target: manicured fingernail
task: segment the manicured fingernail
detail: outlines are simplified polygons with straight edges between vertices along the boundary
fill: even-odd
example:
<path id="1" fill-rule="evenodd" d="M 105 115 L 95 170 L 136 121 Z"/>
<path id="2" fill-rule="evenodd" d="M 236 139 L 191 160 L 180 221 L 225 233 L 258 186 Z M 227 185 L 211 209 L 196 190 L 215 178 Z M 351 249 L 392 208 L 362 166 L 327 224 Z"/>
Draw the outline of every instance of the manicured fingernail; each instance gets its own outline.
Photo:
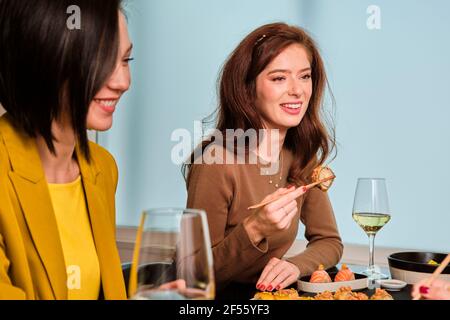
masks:
<path id="1" fill-rule="evenodd" d="M 261 285 L 259 282 L 256 286 L 257 289 L 260 290 L 261 290 Z"/>
<path id="2" fill-rule="evenodd" d="M 260 285 L 260 289 L 261 291 L 265 291 L 265 287 L 266 288 L 264 285 Z"/>
<path id="3" fill-rule="evenodd" d="M 276 285 L 276 290 L 280 290 L 281 288 L 279 284 L 277 287 Z"/>
<path id="4" fill-rule="evenodd" d="M 424 286 L 421 286 L 419 289 L 420 293 L 425 294 L 427 294 L 429 292 L 429 288 Z"/>
<path id="5" fill-rule="evenodd" d="M 273 288 L 272 285 L 269 285 L 267 288 L 268 291 L 272 291 Z"/>

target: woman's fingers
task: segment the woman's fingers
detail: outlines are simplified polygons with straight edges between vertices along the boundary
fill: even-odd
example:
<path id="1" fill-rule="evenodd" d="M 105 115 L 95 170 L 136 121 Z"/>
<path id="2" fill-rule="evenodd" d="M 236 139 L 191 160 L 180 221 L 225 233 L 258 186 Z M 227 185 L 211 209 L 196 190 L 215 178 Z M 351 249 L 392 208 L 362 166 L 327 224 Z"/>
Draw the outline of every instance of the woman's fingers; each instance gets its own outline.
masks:
<path id="1" fill-rule="evenodd" d="M 248 227 L 249 233 L 253 235 L 251 237 L 252 241 L 258 241 L 290 226 L 292 220 L 295 216 L 297 212 L 297 201 L 293 200 L 288 201 L 285 199 L 290 199 L 292 198 L 291 194 L 296 192 L 293 186 L 292 190 L 284 188 L 283 190 L 277 190 L 274 194 L 282 195 L 284 206 L 280 206 L 280 200 L 275 201 L 265 206 L 254 213 L 246 222 Z M 289 196 L 291 198 L 285 198 Z M 274 195 L 269 195 L 270 197 Z M 279 204 L 274 205 L 275 203 Z"/>
<path id="2" fill-rule="evenodd" d="M 420 281 L 414 285 L 412 290 L 411 295 L 414 298 L 419 299 L 421 295 L 421 294 L 419 290 L 421 289 L 418 289 L 422 286 L 425 281 L 426 280 L 422 280 Z"/>
<path id="3" fill-rule="evenodd" d="M 298 201 L 293 200 L 292 201 L 288 203 L 288 204 L 281 208 L 282 209 L 284 208 L 285 211 L 290 212 L 295 209 L 296 209 L 298 205 L 297 202 Z"/>
<path id="4" fill-rule="evenodd" d="M 262 202 L 269 201 L 281 195 L 286 194 L 292 191 L 291 188 L 279 188 L 274 192 L 265 197 L 262 201 Z"/>
<path id="5" fill-rule="evenodd" d="M 291 273 L 289 277 L 288 277 L 278 285 L 277 290 L 283 289 L 294 283 L 298 280 L 298 276 L 300 276 L 293 273 Z"/>
<path id="6" fill-rule="evenodd" d="M 293 191 L 288 192 L 284 194 L 281 198 L 271 203 L 266 206 L 269 211 L 275 211 L 285 206 L 290 202 L 295 200 L 306 192 L 303 187 L 299 187 Z"/>
<path id="7" fill-rule="evenodd" d="M 429 283 L 429 279 L 425 279 L 420 281 L 414 285 L 412 293 L 412 298 L 418 298 L 422 297 L 426 299 L 440 300 L 441 299 L 450 300 L 450 287 L 449 283 L 440 279 L 436 279 L 431 283 Z"/>
<path id="8" fill-rule="evenodd" d="M 265 280 L 274 267 L 277 265 L 280 260 L 276 258 L 272 258 L 265 267 L 262 272 L 260 277 L 257 282 L 257 288 L 262 291 L 266 290 L 268 286 L 268 284 Z"/>
<path id="9" fill-rule="evenodd" d="M 267 213 L 272 215 L 272 221 L 277 222 L 283 219 L 284 215 L 285 216 L 293 210 L 297 208 L 298 204 L 297 205 L 297 201 L 293 200 L 286 202 L 284 202 L 284 206 L 272 206 L 275 202 L 266 206 L 266 209 L 265 207 Z"/>
<path id="10" fill-rule="evenodd" d="M 297 203 L 293 200 L 293 204 L 280 209 L 282 215 L 281 219 L 278 224 L 279 228 L 283 230 L 289 227 L 292 220 L 296 215 L 298 211 Z"/>
<path id="11" fill-rule="evenodd" d="M 273 258 L 268 264 L 261 275 L 261 276 L 257 283 L 257 289 L 263 291 L 268 290 L 266 291 L 278 290 L 286 287 L 296 281 L 300 274 L 299 270 L 296 266 L 289 262 L 275 258 Z"/>
<path id="12" fill-rule="evenodd" d="M 274 192 L 266 196 L 261 202 L 271 201 L 276 198 L 277 198 L 282 195 L 287 194 L 294 191 L 295 190 L 295 186 L 289 186 L 291 187 L 284 188 L 280 188 L 278 189 Z"/>
<path id="13" fill-rule="evenodd" d="M 285 287 L 285 286 L 282 287 L 281 285 L 284 281 L 285 283 L 287 279 L 292 278 L 293 275 L 291 271 L 287 266 L 283 266 L 283 268 L 274 278 L 269 284 L 269 287 L 273 288 L 273 290 L 279 290 Z"/>
<path id="14" fill-rule="evenodd" d="M 416 283 L 413 287 L 412 294 L 411 292 L 412 297 L 418 299 L 421 297 L 428 298 L 431 284 L 429 283 L 430 279 L 428 278 L 424 279 L 423 279 Z"/>
<path id="15" fill-rule="evenodd" d="M 298 211 L 297 202 L 293 201 L 284 207 L 282 207 L 275 211 L 271 212 L 266 212 L 265 214 L 267 223 L 269 223 L 271 230 L 272 228 L 272 233 L 280 230 L 284 230 L 290 226 L 292 220 L 296 215 Z"/>
<path id="16" fill-rule="evenodd" d="M 269 286 L 271 285 L 277 290 L 279 290 L 286 287 L 295 282 L 298 278 L 300 274 L 300 272 L 297 266 L 289 262 L 282 260 L 279 264 L 283 266 L 282 270 L 278 275 L 272 282 Z"/>
<path id="17" fill-rule="evenodd" d="M 178 290 L 182 290 L 186 289 L 186 284 L 185 280 L 182 280 L 180 279 L 178 280 L 166 283 L 160 286 L 159 289 L 166 290 L 170 290 L 174 289 Z"/>
<path id="18" fill-rule="evenodd" d="M 424 295 L 426 298 L 436 300 L 450 300 L 450 291 L 449 287 L 445 286 L 430 286 L 428 294 Z"/>

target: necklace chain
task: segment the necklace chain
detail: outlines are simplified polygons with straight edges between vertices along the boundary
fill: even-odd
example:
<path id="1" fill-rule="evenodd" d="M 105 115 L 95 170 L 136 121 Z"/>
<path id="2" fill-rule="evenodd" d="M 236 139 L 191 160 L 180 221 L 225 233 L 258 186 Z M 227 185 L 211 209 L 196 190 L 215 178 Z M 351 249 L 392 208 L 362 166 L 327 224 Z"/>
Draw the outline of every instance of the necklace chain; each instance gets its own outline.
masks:
<path id="1" fill-rule="evenodd" d="M 283 160 L 282 151 L 280 152 L 279 163 L 279 177 L 275 177 L 275 179 L 274 180 L 273 175 L 271 177 L 268 170 L 264 171 L 264 174 L 268 176 L 269 176 L 269 184 L 273 185 L 277 188 L 279 188 L 281 184 L 282 179 L 283 167 Z M 277 182 L 277 178 L 279 179 Z"/>

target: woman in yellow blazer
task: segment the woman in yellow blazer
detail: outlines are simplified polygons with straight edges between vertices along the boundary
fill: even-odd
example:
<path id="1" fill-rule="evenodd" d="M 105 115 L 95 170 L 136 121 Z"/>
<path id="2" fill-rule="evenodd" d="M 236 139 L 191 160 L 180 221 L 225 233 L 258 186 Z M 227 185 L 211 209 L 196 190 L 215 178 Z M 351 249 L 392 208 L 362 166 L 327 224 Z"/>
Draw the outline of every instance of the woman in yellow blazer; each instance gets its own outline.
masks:
<path id="1" fill-rule="evenodd" d="M 115 160 L 105 149 L 88 141 L 86 129 L 107 130 L 112 126 L 112 116 L 119 98 L 130 86 L 129 66 L 131 47 L 124 16 L 120 11 L 120 0 L 35 0 L 1 0 L 0 8 L 0 102 L 7 112 L 0 120 L 0 299 L 125 299 L 126 295 L 120 260 L 115 241 L 115 194 L 118 176 Z"/>

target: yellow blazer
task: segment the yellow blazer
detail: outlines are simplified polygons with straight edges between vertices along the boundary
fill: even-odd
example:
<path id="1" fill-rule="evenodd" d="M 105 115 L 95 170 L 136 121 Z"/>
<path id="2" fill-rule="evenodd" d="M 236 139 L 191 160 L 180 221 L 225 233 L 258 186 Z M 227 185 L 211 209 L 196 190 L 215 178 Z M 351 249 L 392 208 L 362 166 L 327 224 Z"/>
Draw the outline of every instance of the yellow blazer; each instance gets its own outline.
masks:
<path id="1" fill-rule="evenodd" d="M 66 269 L 56 221 L 43 169 L 34 139 L 13 127 L 10 117 L 7 114 L 0 118 L 0 299 L 67 299 L 68 295 Z M 126 295 L 120 260 L 115 241 L 115 194 L 118 174 L 114 159 L 106 150 L 93 143 L 89 143 L 93 161 L 88 163 L 80 151 L 76 150 L 88 207 L 94 240 L 99 260 L 103 295 L 105 299 L 125 299 Z"/>

